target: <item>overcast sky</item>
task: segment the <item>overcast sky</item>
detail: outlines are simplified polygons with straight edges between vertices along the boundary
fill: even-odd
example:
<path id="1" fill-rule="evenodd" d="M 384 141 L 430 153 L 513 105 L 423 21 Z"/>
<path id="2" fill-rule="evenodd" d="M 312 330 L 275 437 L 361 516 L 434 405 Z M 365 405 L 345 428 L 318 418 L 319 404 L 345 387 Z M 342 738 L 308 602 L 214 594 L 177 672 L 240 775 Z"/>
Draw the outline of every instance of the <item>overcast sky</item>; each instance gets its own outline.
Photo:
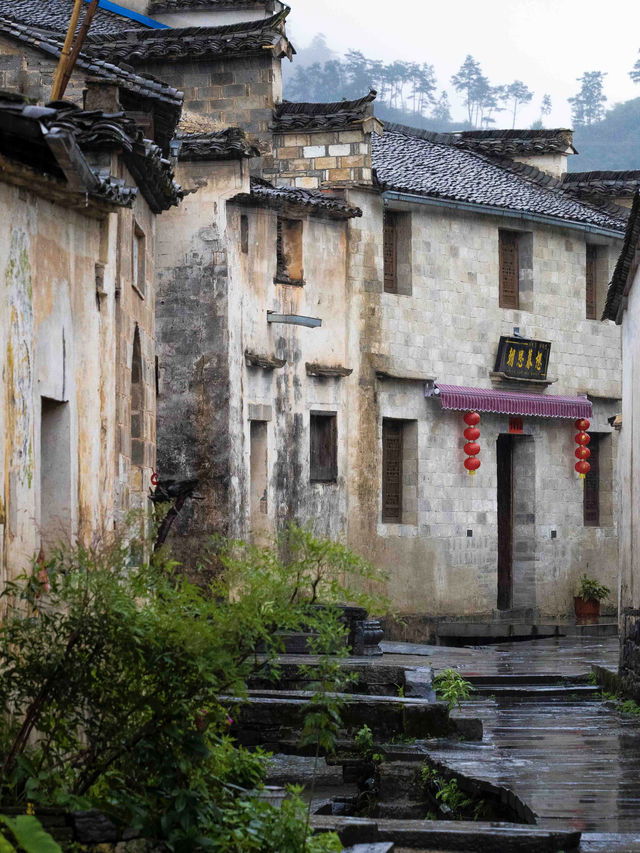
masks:
<path id="1" fill-rule="evenodd" d="M 341 54 L 350 49 L 360 50 L 368 57 L 390 61 L 398 59 L 430 63 L 434 66 L 440 88 L 446 88 L 452 100 L 454 119 L 464 120 L 464 109 L 453 100 L 454 94 L 449 81 L 469 52 L 479 61 L 485 74 L 494 85 L 521 79 L 535 92 L 534 101 L 518 114 L 518 126 L 529 126 L 539 115 L 539 103 L 545 91 L 551 95 L 554 110 L 545 121 L 546 126 L 570 126 L 570 108 L 566 100 L 579 88 L 575 79 L 585 71 L 606 70 L 607 108 L 620 101 L 640 96 L 640 85 L 631 83 L 628 73 L 638 57 L 640 45 L 640 0 L 443 0 L 287 0 L 293 9 L 288 21 L 288 29 L 294 45 L 305 47 L 316 33 L 323 31 L 331 48 Z M 497 125 L 511 126 L 506 113 L 498 113 Z"/>

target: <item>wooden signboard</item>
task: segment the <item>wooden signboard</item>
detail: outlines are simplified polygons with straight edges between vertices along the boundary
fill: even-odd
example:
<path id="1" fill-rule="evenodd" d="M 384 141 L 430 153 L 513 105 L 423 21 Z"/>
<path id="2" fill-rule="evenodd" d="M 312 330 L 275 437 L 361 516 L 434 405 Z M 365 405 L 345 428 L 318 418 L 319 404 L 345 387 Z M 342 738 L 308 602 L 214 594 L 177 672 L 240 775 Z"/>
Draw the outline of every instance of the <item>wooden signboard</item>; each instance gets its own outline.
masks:
<path id="1" fill-rule="evenodd" d="M 499 343 L 498 352 L 494 369 L 496 373 L 500 373 L 513 378 L 535 380 L 546 380 L 551 345 L 550 342 L 527 339 L 516 337 L 506 337 L 502 336 Z"/>

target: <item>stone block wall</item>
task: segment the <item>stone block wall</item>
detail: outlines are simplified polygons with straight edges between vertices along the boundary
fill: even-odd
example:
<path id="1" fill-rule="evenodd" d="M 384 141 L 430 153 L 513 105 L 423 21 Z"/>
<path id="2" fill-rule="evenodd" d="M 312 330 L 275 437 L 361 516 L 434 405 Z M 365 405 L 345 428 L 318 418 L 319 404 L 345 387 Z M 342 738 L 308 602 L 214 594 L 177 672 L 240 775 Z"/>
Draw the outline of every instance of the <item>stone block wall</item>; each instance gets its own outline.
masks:
<path id="1" fill-rule="evenodd" d="M 326 131 L 303 131 L 274 134 L 274 160 L 264 164 L 264 175 L 278 185 L 314 189 L 325 185 L 338 186 L 352 183 L 367 184 L 372 180 L 370 135 L 359 128 L 346 130 Z"/>
<path id="2" fill-rule="evenodd" d="M 624 693 L 640 702 L 640 610 L 629 607 L 624 607 L 620 614 L 620 661 L 619 674 Z"/>
<path id="3" fill-rule="evenodd" d="M 423 377 L 460 385 L 490 387 L 498 339 L 518 326 L 522 335 L 552 341 L 550 376 L 557 377 L 548 394 L 593 394 L 592 430 L 612 436 L 605 440 L 609 457 L 615 456 L 617 439 L 607 420 L 619 407 L 620 334 L 615 325 L 585 320 L 585 236 L 561 227 L 524 226 L 530 245 L 529 310 L 501 309 L 498 304 L 498 231 L 504 221 L 415 205 L 403 208 L 411 215 L 412 288 L 410 294 L 384 294 L 382 276 L 382 202 L 367 193 L 348 190 L 349 200 L 364 208 L 364 217 L 349 224 L 349 261 L 353 276 L 351 328 L 360 328 L 355 363 L 360 365 L 357 399 L 350 425 L 349 540 L 353 547 L 390 572 L 389 593 L 401 613 L 493 617 L 497 599 L 497 437 L 509 432 L 509 416 L 481 414 L 481 468 L 472 479 L 464 469 L 462 413 L 443 411 L 437 398 L 425 399 Z M 573 469 L 573 421 L 525 417 L 521 459 L 515 458 L 521 480 L 515 510 L 514 607 L 549 617 L 570 614 L 574 584 L 584 571 L 614 588 L 616 581 L 617 543 L 611 500 L 616 478 L 608 461 L 601 470 L 601 527 L 584 527 L 581 483 Z M 381 430 L 384 417 L 417 422 L 417 520 L 406 514 L 402 524 L 381 524 Z M 404 379 L 376 379 L 373 363 Z M 608 241 L 609 272 L 617 254 L 617 241 Z"/>
<path id="4" fill-rule="evenodd" d="M 182 61 L 165 63 L 150 63 L 143 69 L 184 92 L 184 104 L 185 110 L 207 117 L 215 127 L 241 126 L 250 136 L 258 138 L 264 151 L 270 150 L 273 113 L 274 104 L 282 100 L 282 86 L 280 60 L 276 60 L 267 49 L 260 56 L 227 56 L 195 62 L 186 59 Z"/>

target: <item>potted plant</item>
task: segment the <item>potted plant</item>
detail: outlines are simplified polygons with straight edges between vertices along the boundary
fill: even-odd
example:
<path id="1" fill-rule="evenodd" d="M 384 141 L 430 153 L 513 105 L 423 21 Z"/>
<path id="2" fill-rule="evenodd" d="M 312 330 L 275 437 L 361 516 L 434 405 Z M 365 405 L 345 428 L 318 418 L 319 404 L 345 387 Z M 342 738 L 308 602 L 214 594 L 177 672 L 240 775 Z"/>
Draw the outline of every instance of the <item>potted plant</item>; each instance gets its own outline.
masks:
<path id="1" fill-rule="evenodd" d="M 585 572 L 580 580 L 577 589 L 577 593 L 574 599 L 574 609 L 577 620 L 598 620 L 600 613 L 600 602 L 607 597 L 611 591 L 608 587 L 594 579 L 588 578 Z"/>

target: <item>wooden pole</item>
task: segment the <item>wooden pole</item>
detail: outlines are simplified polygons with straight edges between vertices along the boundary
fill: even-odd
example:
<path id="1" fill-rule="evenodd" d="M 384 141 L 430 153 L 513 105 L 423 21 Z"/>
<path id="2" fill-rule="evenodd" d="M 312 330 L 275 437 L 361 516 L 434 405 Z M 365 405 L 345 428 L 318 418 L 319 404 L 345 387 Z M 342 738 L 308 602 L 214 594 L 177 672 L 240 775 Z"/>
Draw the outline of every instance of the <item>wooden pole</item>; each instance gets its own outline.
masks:
<path id="1" fill-rule="evenodd" d="M 99 0 L 93 0 L 87 9 L 76 39 L 62 75 L 60 97 L 62 98 L 65 92 L 76 62 L 85 40 L 95 13 L 98 7 Z"/>
<path id="2" fill-rule="evenodd" d="M 75 0 L 75 2 L 66 36 L 55 75 L 51 95 L 51 101 L 58 100 L 61 96 L 60 85 L 62 80 L 62 76 L 66 61 L 70 53 L 72 44 L 80 13 L 82 6 L 83 0 Z"/>

